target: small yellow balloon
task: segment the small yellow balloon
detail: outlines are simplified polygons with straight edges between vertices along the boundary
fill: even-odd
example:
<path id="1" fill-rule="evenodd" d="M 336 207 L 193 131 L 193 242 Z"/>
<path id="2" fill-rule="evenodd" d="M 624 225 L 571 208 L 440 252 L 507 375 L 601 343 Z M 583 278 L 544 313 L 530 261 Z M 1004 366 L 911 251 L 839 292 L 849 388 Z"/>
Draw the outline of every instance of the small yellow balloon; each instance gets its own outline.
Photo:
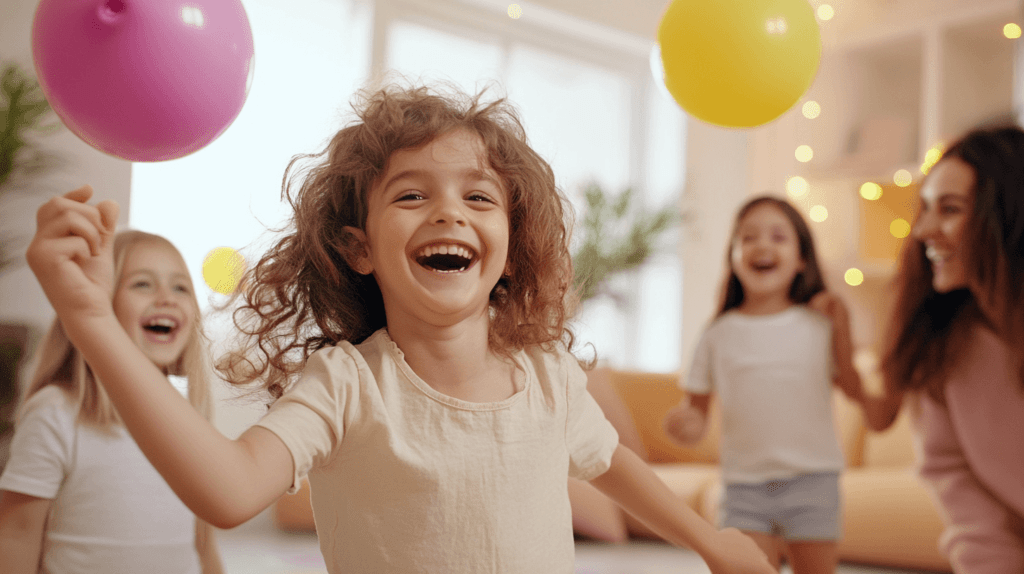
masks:
<path id="1" fill-rule="evenodd" d="M 234 249 L 227 247 L 219 247 L 210 251 L 205 258 L 202 267 L 202 274 L 205 282 L 213 291 L 224 294 L 231 294 L 236 290 L 246 267 L 244 257 Z"/>
<path id="2" fill-rule="evenodd" d="M 686 112 L 708 123 L 728 127 L 752 127 L 771 122 L 792 107 L 808 89 L 817 71 L 821 56 L 820 30 L 811 5 L 805 0 L 745 0 L 741 2 L 713 0 L 674 0 L 666 10 L 659 27 L 658 38 L 665 74 L 665 85 L 676 101 Z"/>

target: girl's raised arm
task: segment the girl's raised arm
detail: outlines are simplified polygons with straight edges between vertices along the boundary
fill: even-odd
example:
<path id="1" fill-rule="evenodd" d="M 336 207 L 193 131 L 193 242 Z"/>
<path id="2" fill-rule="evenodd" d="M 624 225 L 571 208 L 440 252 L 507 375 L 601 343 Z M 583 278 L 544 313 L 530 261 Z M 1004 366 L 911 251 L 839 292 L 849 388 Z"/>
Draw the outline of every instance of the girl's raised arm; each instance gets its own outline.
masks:
<path id="1" fill-rule="evenodd" d="M 271 432 L 255 426 L 233 441 L 224 436 L 189 404 L 130 338 L 116 318 L 111 301 L 114 283 L 112 248 L 119 206 L 109 201 L 94 206 L 87 203 L 93 191 L 87 186 L 48 201 L 37 213 L 37 232 L 25 255 L 70 338 L 106 390 L 134 440 L 182 501 L 200 518 L 220 528 L 230 528 L 250 519 L 284 493 L 292 481 L 292 459 L 283 442 Z"/>

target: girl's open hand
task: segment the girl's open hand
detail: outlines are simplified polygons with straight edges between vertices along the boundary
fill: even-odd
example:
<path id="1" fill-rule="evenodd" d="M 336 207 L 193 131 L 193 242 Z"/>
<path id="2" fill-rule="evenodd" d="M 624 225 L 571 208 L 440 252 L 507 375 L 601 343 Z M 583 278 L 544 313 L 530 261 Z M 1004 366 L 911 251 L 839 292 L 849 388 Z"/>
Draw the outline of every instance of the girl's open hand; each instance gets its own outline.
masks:
<path id="1" fill-rule="evenodd" d="M 843 325 L 848 322 L 848 311 L 842 299 L 827 291 L 821 291 L 813 297 L 807 304 L 808 307 L 820 313 L 832 321 L 834 324 Z"/>
<path id="2" fill-rule="evenodd" d="M 115 202 L 108 200 L 92 206 L 85 203 L 92 197 L 92 187 L 84 186 L 61 196 L 56 197 L 41 206 L 37 213 L 37 231 L 26 253 L 27 261 L 61 320 L 112 314 L 112 294 L 114 283 L 113 243 L 119 209 Z"/>
<path id="3" fill-rule="evenodd" d="M 718 532 L 718 537 L 715 544 L 713 553 L 705 559 L 712 574 L 778 574 L 777 570 L 773 567 L 764 553 L 752 539 L 735 528 L 726 528 Z"/>
<path id="4" fill-rule="evenodd" d="M 702 411 L 690 405 L 686 400 L 674 407 L 667 413 L 663 422 L 663 431 L 671 438 L 680 443 L 689 445 L 697 443 L 703 436 L 706 428 L 706 417 Z"/>

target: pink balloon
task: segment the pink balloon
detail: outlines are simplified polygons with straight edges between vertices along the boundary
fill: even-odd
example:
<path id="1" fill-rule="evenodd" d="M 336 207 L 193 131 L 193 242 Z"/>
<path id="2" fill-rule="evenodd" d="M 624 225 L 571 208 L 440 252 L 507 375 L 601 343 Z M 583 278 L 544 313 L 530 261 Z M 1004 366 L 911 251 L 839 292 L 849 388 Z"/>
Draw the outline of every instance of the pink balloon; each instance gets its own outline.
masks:
<path id="1" fill-rule="evenodd" d="M 130 161 L 160 161 L 178 158 L 199 150 L 223 133 L 239 113 L 245 101 L 253 73 L 254 51 L 250 24 L 240 0 L 41 0 L 36 10 L 32 34 L 33 58 L 41 87 L 52 107 L 72 132 L 92 146 L 104 152 Z"/>

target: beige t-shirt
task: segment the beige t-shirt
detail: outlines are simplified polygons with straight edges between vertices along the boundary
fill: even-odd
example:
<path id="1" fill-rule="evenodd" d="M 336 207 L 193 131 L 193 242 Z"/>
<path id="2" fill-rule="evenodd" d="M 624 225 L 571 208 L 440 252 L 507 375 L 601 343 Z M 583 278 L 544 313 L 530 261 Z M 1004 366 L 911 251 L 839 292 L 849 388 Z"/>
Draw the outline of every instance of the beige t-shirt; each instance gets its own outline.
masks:
<path id="1" fill-rule="evenodd" d="M 553 353 L 536 348 L 516 353 L 514 360 L 526 378 L 522 389 L 506 400 L 490 403 L 469 403 L 438 393 L 413 373 L 397 347 L 382 329 L 357 346 L 345 342 L 316 352 L 309 359 L 302 376 L 258 424 L 274 432 L 288 446 L 296 466 L 292 491 L 308 471 L 313 509 L 322 552 L 330 573 L 571 573 L 574 567 L 574 547 L 566 479 L 570 476 L 588 481 L 608 470 L 618 435 L 586 389 L 586 376 L 572 356 L 564 351 Z"/>

